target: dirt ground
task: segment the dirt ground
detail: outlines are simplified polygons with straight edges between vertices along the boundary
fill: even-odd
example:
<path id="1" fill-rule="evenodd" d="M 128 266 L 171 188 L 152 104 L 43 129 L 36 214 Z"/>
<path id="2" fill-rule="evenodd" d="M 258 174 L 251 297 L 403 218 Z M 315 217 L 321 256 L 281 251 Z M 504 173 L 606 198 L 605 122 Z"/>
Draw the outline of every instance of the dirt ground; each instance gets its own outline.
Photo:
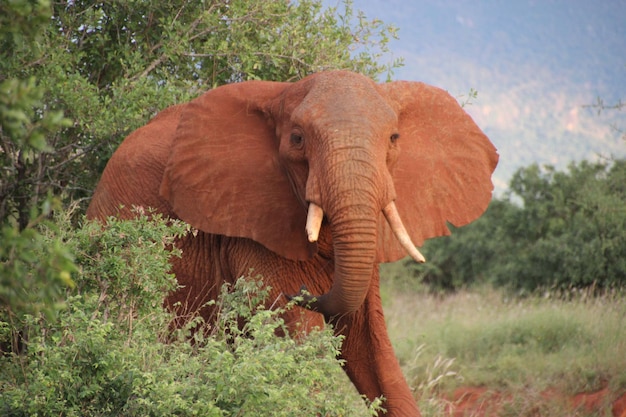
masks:
<path id="1" fill-rule="evenodd" d="M 626 417 L 626 393 L 619 395 L 612 392 L 607 388 L 594 392 L 582 393 L 572 396 L 566 396 L 552 390 L 543 391 L 522 400 L 513 396 L 484 388 L 459 388 L 448 398 L 449 404 L 449 410 L 454 417 L 498 417 L 502 415 L 514 415 L 507 411 L 516 411 L 515 415 L 546 417 L 550 416 L 550 410 L 571 412 L 570 416 L 583 416 Z M 606 414 L 609 409 L 611 414 Z"/>

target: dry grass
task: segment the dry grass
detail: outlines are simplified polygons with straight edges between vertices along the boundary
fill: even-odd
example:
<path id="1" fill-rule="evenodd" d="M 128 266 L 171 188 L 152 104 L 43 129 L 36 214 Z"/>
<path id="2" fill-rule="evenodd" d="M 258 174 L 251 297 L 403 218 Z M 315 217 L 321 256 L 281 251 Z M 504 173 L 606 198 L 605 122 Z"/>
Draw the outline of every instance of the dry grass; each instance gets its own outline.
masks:
<path id="1" fill-rule="evenodd" d="M 428 409 L 426 415 L 444 415 L 445 403 L 441 397 L 452 393 L 460 387 L 482 387 L 499 392 L 504 392 L 516 403 L 527 401 L 529 396 L 552 390 L 568 395 L 608 388 L 611 393 L 626 392 L 626 298 L 615 294 L 592 298 L 581 293 L 567 300 L 547 296 L 521 299 L 507 298 L 503 293 L 489 289 L 466 291 L 448 295 L 432 295 L 424 291 L 408 290 L 406 280 L 390 280 L 383 277 L 383 297 L 389 332 L 410 385 L 422 396 L 421 406 Z M 542 407 L 549 408 L 553 406 L 546 402 Z"/>

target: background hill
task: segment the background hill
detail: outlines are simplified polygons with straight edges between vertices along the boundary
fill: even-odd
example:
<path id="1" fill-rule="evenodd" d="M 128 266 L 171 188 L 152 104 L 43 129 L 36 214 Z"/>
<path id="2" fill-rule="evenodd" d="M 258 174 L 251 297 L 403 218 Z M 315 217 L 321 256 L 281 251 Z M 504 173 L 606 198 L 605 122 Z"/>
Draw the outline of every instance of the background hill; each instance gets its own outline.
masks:
<path id="1" fill-rule="evenodd" d="M 403 57 L 406 65 L 395 72 L 393 79 L 421 80 L 444 88 L 456 96 L 467 95 L 471 88 L 478 90 L 478 96 L 467 109 L 499 149 L 501 161 L 494 177 L 499 191 L 503 190 L 515 169 L 534 162 L 565 167 L 570 161 L 626 155 L 626 143 L 612 126 L 626 130 L 625 111 L 606 111 L 598 115 L 597 110 L 585 107 L 596 102 L 599 96 L 606 104 L 613 104 L 626 97 L 626 1 L 602 1 L 588 2 L 580 0 L 526 1 L 481 0 L 477 1 L 427 0 L 412 1 L 396 0 L 356 0 L 354 7 L 364 12 L 368 18 L 378 18 L 398 26 L 400 39 L 391 43 L 393 58 Z M 327 0 L 329 6 L 337 5 L 336 0 Z"/>

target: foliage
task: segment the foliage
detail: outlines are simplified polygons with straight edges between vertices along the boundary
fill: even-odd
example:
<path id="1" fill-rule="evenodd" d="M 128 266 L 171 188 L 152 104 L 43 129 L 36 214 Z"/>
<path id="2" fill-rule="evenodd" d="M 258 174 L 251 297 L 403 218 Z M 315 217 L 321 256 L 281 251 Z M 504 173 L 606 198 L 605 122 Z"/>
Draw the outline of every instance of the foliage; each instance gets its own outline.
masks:
<path id="1" fill-rule="evenodd" d="M 38 227 L 45 225 L 53 230 L 57 227 L 51 222 L 43 220 L 52 206 L 46 204 L 42 213 L 21 230 L 10 225 L 5 225 L 0 231 L 0 298 L 0 314 L 6 315 L 7 319 L 18 323 L 25 314 L 32 315 L 44 314 L 51 318 L 62 301 L 65 287 L 72 287 L 74 283 L 71 278 L 71 274 L 76 272 L 73 255 L 64 244 L 63 239 L 56 237 L 51 237 L 47 239 L 40 233 Z M 15 281 L 13 277 L 21 277 Z"/>
<path id="2" fill-rule="evenodd" d="M 0 414 L 7 416 L 39 415 L 44 416 L 161 416 L 314 415 L 349 415 L 352 406 L 343 393 L 337 391 L 331 375 L 339 369 L 337 358 L 342 339 L 333 336 L 329 329 L 318 331 L 301 340 L 276 336 L 286 330 L 279 310 L 266 310 L 263 305 L 268 292 L 258 277 L 241 279 L 231 286 L 224 286 L 217 308 L 219 312 L 217 321 L 206 327 L 198 317 L 179 331 L 167 330 L 174 317 L 162 305 L 163 295 L 177 286 L 169 271 L 169 257 L 179 255 L 169 251 L 174 236 L 187 230 L 180 224 L 169 225 L 162 219 L 143 216 L 133 221 L 110 220 L 107 229 L 96 223 L 87 223 L 82 229 L 73 229 L 67 224 L 57 230 L 48 230 L 43 236 L 46 241 L 61 237 L 72 248 L 82 272 L 75 277 L 76 286 L 67 292 L 66 306 L 53 320 L 37 314 L 23 317 L 29 331 L 27 351 L 22 355 L 7 355 L 0 357 Z M 0 320 L 0 338 L 7 337 L 14 324 Z"/>
<path id="3" fill-rule="evenodd" d="M 519 260 L 510 259 L 506 272 L 516 280 L 515 286 L 526 290 L 542 286 L 565 289 L 571 286 L 579 288 L 594 285 L 601 287 L 626 286 L 626 160 L 619 160 L 611 164 L 583 162 L 577 165 L 571 164 L 568 175 L 547 167 L 543 174 L 535 167 L 520 171 L 511 180 L 511 191 L 523 200 L 524 208 L 517 220 L 520 225 L 512 238 L 525 243 L 518 251 Z M 502 274 L 497 279 L 501 283 L 508 278 Z"/>
<path id="4" fill-rule="evenodd" d="M 466 227 L 454 230 L 452 236 L 428 242 L 425 250 L 431 260 L 430 265 L 419 266 L 411 263 L 411 268 L 428 283 L 436 287 L 450 290 L 475 283 L 488 282 L 525 292 L 543 289 L 566 291 L 572 288 L 593 288 L 622 287 L 626 286 L 626 160 L 608 162 L 571 164 L 567 172 L 560 172 L 548 166 L 541 169 L 535 165 L 520 169 L 512 178 L 508 195 L 501 199 L 494 199 L 486 213 L 477 221 Z"/>
<path id="5" fill-rule="evenodd" d="M 46 171 L 55 167 L 46 163 L 53 150 L 47 140 L 48 136 L 57 134 L 60 130 L 68 126 L 68 121 L 61 112 L 53 110 L 44 104 L 45 89 L 25 69 L 26 63 L 20 59 L 20 51 L 28 50 L 33 61 L 42 57 L 41 50 L 37 47 L 43 38 L 43 32 L 50 19 L 50 4 L 44 1 L 14 1 L 0 3 L 0 314 L 13 323 L 20 322 L 23 315 L 43 313 L 50 317 L 61 304 L 64 287 L 72 285 L 71 274 L 75 269 L 72 256 L 60 239 L 44 240 L 39 231 L 40 226 L 55 227 L 45 219 L 52 210 L 61 208 L 60 201 L 51 196 L 45 183 Z M 0 344 L 0 352 L 9 349 L 20 350 L 20 332 L 16 330 L 9 345 Z M 20 71 L 10 71 L 10 64 Z"/>
<path id="6" fill-rule="evenodd" d="M 62 112 L 53 110 L 44 105 L 45 89 L 39 84 L 34 76 L 25 71 L 20 51 L 28 50 L 31 60 L 41 59 L 42 53 L 38 46 L 45 28 L 46 19 L 50 19 L 50 8 L 43 2 L 16 1 L 3 4 L 0 8 L 0 73 L 0 170 L 2 174 L 0 181 L 0 220 L 12 219 L 23 230 L 28 223 L 31 209 L 40 205 L 47 197 L 47 187 L 42 186 L 48 165 L 43 163 L 52 149 L 47 140 L 47 136 L 54 135 L 69 124 Z M 15 66 L 14 70 L 8 67 Z"/>

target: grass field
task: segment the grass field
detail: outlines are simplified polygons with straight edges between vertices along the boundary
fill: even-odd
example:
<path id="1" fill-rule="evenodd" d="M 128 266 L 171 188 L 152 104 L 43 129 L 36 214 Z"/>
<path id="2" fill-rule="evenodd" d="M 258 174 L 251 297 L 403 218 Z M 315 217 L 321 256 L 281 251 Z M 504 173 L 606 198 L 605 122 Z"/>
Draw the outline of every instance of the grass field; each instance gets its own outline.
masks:
<path id="1" fill-rule="evenodd" d="M 390 336 L 409 383 L 421 397 L 420 404 L 425 415 L 442 416 L 447 415 L 444 398 L 451 398 L 462 389 L 480 389 L 480 393 L 495 392 L 505 405 L 494 415 L 509 416 L 589 416 L 612 415 L 609 411 L 616 396 L 626 392 L 626 297 L 622 294 L 607 294 L 598 298 L 576 293 L 567 300 L 546 295 L 521 299 L 509 297 L 505 293 L 490 289 L 467 290 L 455 294 L 433 295 L 419 288 L 419 284 L 403 276 L 397 266 L 385 267 L 382 272 L 382 292 Z M 575 415 L 562 404 L 571 404 L 576 394 L 602 391 L 604 395 L 593 408 L 579 404 Z"/>

